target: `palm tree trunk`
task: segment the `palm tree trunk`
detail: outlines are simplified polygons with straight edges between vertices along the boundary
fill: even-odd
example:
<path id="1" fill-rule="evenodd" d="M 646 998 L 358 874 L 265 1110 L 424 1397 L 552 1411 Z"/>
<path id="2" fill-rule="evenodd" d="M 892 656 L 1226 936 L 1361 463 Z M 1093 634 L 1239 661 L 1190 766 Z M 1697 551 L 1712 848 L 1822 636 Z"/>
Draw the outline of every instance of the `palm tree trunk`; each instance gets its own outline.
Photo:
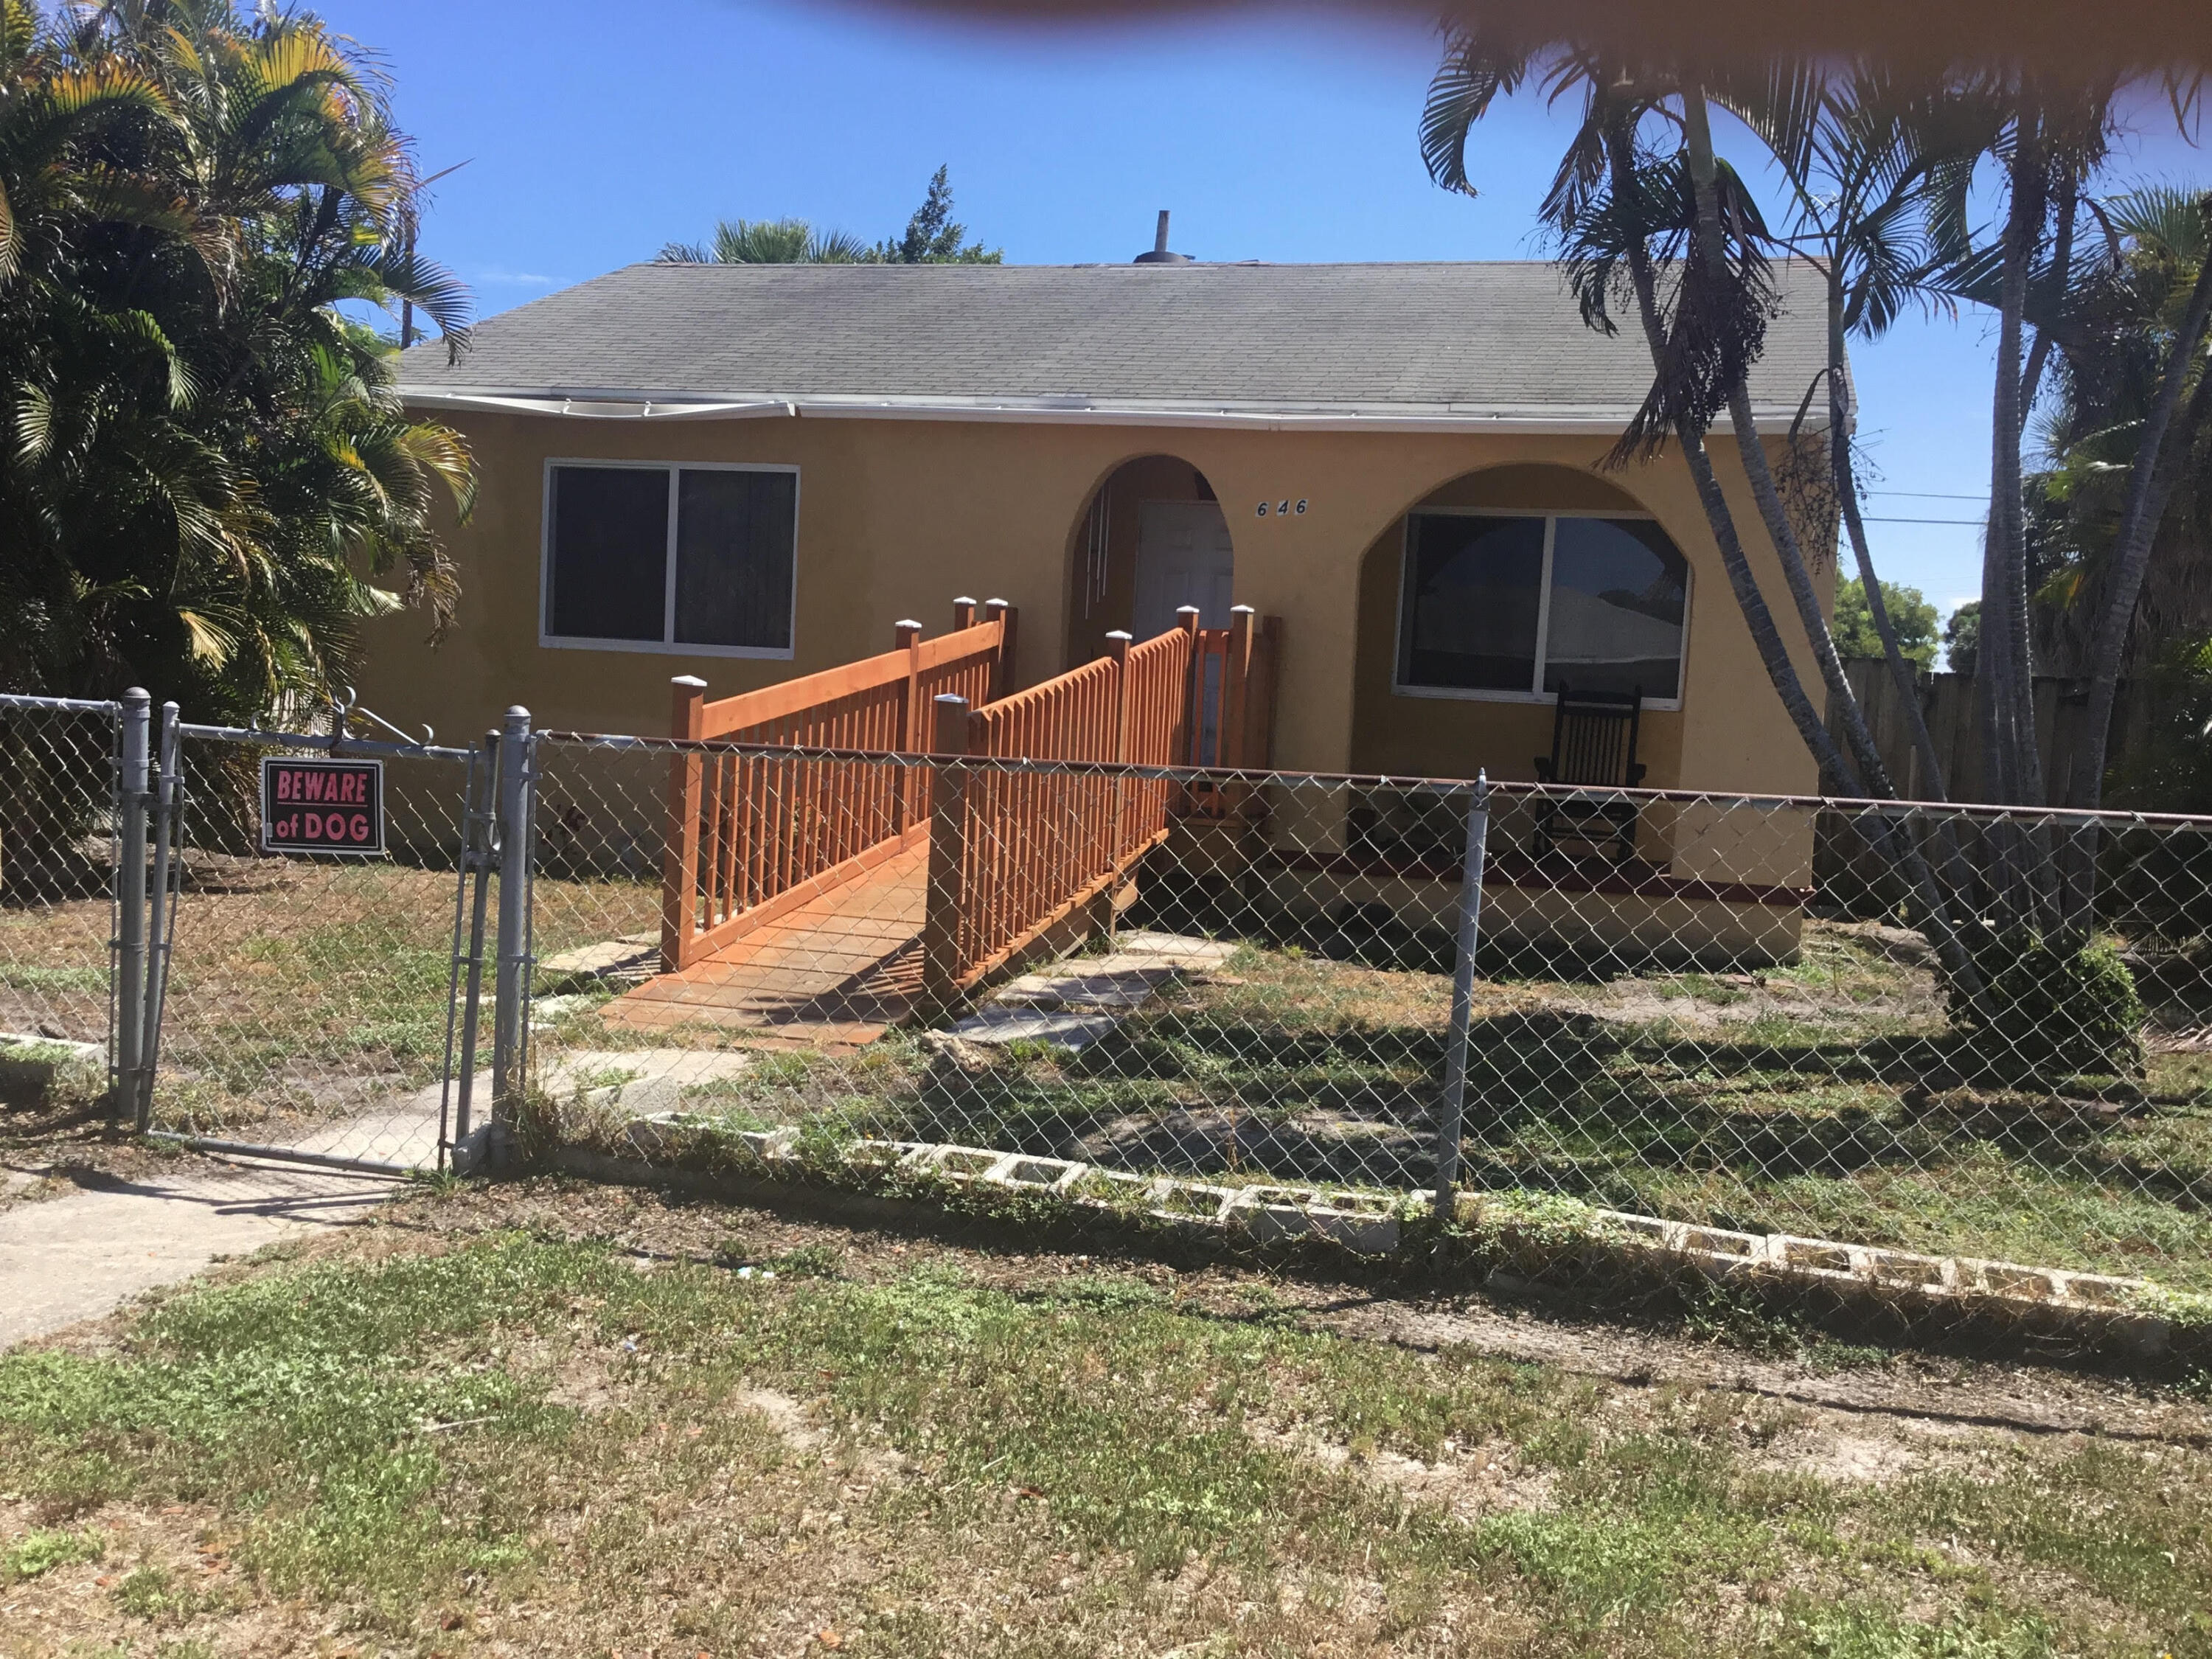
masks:
<path id="1" fill-rule="evenodd" d="M 1739 451 L 1757 503 L 1830 698 L 1830 711 L 1841 714 L 1847 741 L 1858 765 L 1866 794 L 1894 799 L 1898 792 L 1869 728 L 1862 708 L 1850 685 L 1786 507 L 1782 501 L 1756 428 L 1747 387 L 1741 383 L 1729 394 L 1730 412 Z"/>
<path id="2" fill-rule="evenodd" d="M 2021 453 L 2024 428 L 2022 338 L 2030 266 L 2046 202 L 2038 118 L 2031 106 L 2022 108 L 2010 170 L 2010 204 L 2002 241 L 1997 354 L 1993 403 L 1992 481 L 1982 617 L 1982 675 L 1985 678 L 1984 726 L 2000 777 L 2000 799 L 2011 804 L 2041 805 L 2044 793 L 2033 711 Z M 1992 663 L 1990 646 L 1999 647 Z"/>
<path id="3" fill-rule="evenodd" d="M 1830 442 L 1832 475 L 1841 516 L 1891 678 L 1906 716 L 1909 734 L 1920 766 L 1922 784 L 1911 793 L 1922 799 L 1948 800 L 1948 781 L 1927 725 L 1915 667 L 1902 653 L 1872 558 L 1857 494 L 1850 441 L 1845 372 L 1845 333 L 1841 287 L 1831 281 L 1829 301 L 1829 341 Z"/>
<path id="4" fill-rule="evenodd" d="M 1814 712 L 1750 567 L 1699 432 L 1684 417 L 1676 428 L 1723 557 L 1725 568 L 1769 674 L 1823 773 L 1853 787 L 1851 775 L 1826 727 Z M 1754 492 L 1825 675 L 1832 670 L 1831 690 L 1840 696 L 1848 732 L 1867 769 L 1867 782 L 1891 798 L 1895 793 L 1847 683 L 1756 432 L 1746 385 L 1740 380 L 1729 394 L 1731 420 Z M 1897 824 L 1877 811 L 1863 832 L 1878 856 L 1903 875 L 1917 903 L 1920 921 L 1948 976 L 1978 1010 L 1984 1005 L 1984 987 L 1952 921 L 1942 892 L 1909 826 Z M 1718 215 L 1717 170 L 1703 88 L 1692 83 L 1683 88 L 1685 129 L 1694 193 L 1693 254 L 1716 270 L 1725 257 Z M 1656 368 L 1664 369 L 1665 343 L 1648 256 L 1640 246 L 1630 248 L 1631 276 Z M 1621 188 L 1626 164 L 1617 145 L 1613 159 L 1615 190 Z"/>
<path id="5" fill-rule="evenodd" d="M 1724 569 L 1764 667 L 1792 721 L 1825 776 L 1837 779 L 1856 793 L 1858 780 L 1806 692 L 1748 562 L 1737 529 L 1699 431 L 1686 421 L 1677 423 L 1676 435 L 1721 555 Z M 1656 372 L 1664 373 L 1668 339 L 1658 307 L 1656 278 L 1648 250 L 1638 243 L 1628 249 L 1628 264 L 1640 319 Z M 1611 127 L 1605 139 L 1614 191 L 1624 200 L 1632 188 L 1630 133 Z"/>
<path id="6" fill-rule="evenodd" d="M 1757 429 L 1747 386 L 1741 381 L 1729 391 L 1729 404 L 1736 444 L 1754 496 L 1834 711 L 1839 712 L 1866 794 L 1893 798 L 1896 793 L 1843 669 L 1791 521 L 1781 498 Z M 1717 276 L 1725 257 L 1719 225 L 1717 162 L 1711 139 L 1708 108 L 1701 88 L 1691 84 L 1683 89 L 1685 139 L 1695 204 L 1697 254 Z"/>
<path id="7" fill-rule="evenodd" d="M 2093 638 L 2087 720 L 2082 748 L 2076 757 L 2069 792 L 2069 805 L 2091 809 L 2100 805 L 2119 673 L 2159 521 L 2174 483 L 2174 468 L 2162 465 L 2170 454 L 2185 455 L 2203 419 L 2212 369 L 2201 373 L 2189 412 L 2178 432 L 2172 430 L 2183 387 L 2212 319 L 2212 252 L 2203 260 L 2152 410 L 2140 436 L 2114 554 L 2114 573 L 2107 606 Z M 2212 196 L 2206 197 L 2203 208 L 2212 218 Z M 2168 444 L 2169 434 L 2180 440 L 2178 446 Z"/>
<path id="8" fill-rule="evenodd" d="M 2081 178 L 2070 169 L 2063 184 L 2054 241 L 2051 268 L 2045 284 L 2054 298 L 2043 322 L 2037 324 L 2035 341 L 2029 352 L 2022 382 L 2021 404 L 2024 416 L 2032 414 L 2054 342 L 2054 327 L 2069 281 L 2080 199 Z"/>

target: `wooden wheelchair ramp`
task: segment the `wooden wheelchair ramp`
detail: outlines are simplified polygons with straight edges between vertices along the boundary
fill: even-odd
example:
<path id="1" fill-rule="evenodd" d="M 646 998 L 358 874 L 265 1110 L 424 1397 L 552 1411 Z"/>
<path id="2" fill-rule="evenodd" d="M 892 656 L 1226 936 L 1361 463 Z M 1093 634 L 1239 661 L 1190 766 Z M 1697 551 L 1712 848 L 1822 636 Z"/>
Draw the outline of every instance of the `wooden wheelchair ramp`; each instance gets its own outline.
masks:
<path id="1" fill-rule="evenodd" d="M 750 1034 L 757 1039 L 818 1048 L 863 1045 L 915 1013 L 922 991 L 921 936 L 926 908 L 928 848 L 925 841 L 774 919 L 682 969 L 657 976 L 615 1001 L 601 1016 L 611 1024 L 646 1031 L 693 1025 Z"/>
<path id="2" fill-rule="evenodd" d="M 1249 748 L 1253 720 L 1193 716 L 1209 695 L 1225 714 L 1265 710 L 1274 638 L 1239 606 L 1236 628 L 1207 633 L 1188 610 L 1182 626 L 1138 645 L 1115 635 L 1109 655 L 1021 692 L 1006 693 L 1012 611 L 995 600 L 985 621 L 963 600 L 951 635 L 924 641 L 915 624 L 902 624 L 897 646 L 884 656 L 710 704 L 697 680 L 678 681 L 659 974 L 602 1011 L 607 1022 L 644 1030 L 705 1025 L 776 1044 L 840 1048 L 872 1042 L 891 1026 L 954 1010 L 988 983 L 1078 944 L 1132 894 L 1135 866 L 1166 836 L 1170 813 L 1221 810 L 1158 779 L 1120 779 L 1105 770 L 1022 773 L 988 762 L 1054 761 L 1084 767 L 1264 764 Z"/>

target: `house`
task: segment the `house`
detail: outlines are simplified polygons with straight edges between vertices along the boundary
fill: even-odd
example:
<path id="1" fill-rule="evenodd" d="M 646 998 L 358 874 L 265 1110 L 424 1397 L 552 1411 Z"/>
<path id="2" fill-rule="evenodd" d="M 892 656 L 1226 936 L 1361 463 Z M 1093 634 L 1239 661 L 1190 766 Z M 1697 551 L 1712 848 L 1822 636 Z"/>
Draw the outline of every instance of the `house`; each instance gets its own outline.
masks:
<path id="1" fill-rule="evenodd" d="M 672 676 L 698 675 L 718 698 L 884 651 L 901 618 L 939 618 L 954 592 L 1011 600 L 1021 616 L 1016 684 L 1042 680 L 1099 655 L 1111 630 L 1156 635 L 1189 604 L 1215 629 L 1237 603 L 1281 621 L 1272 762 L 1299 772 L 1528 779 L 1550 746 L 1556 686 L 1640 691 L 1639 757 L 1649 788 L 1809 793 L 1816 772 L 1763 672 L 1680 456 L 1609 469 L 1605 459 L 1650 384 L 1641 340 L 1585 327 L 1554 266 L 1537 262 L 1289 264 L 1152 263 L 1087 266 L 634 265 L 486 320 L 457 362 L 430 343 L 404 356 L 402 394 L 465 433 L 482 474 L 474 520 L 453 538 L 465 588 L 455 628 L 434 649 L 404 614 L 373 626 L 359 693 L 386 718 L 465 732 L 520 702 L 547 727 L 662 733 Z M 1810 274 L 1784 271 L 1785 301 L 1752 387 L 1765 443 L 1779 456 L 1825 357 L 1822 312 Z M 1784 593 L 1730 442 L 1712 451 L 1770 595 Z M 1810 862 L 1801 825 L 1733 875 L 1788 887 Z M 1826 399 L 1815 398 L 1798 441 L 1819 445 Z M 1650 851 L 1661 866 L 1696 860 L 1678 843 Z M 1389 817 L 1392 800 L 1367 797 L 1358 810 Z"/>

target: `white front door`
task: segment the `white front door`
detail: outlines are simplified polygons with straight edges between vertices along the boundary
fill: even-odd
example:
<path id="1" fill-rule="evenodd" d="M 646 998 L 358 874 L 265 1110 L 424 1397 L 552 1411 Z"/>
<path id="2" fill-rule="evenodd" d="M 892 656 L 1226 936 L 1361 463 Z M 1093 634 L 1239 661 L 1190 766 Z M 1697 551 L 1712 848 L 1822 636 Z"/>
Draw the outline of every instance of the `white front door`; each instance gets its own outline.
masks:
<path id="1" fill-rule="evenodd" d="M 1226 520 L 1218 501 L 1145 501 L 1140 504 L 1132 632 L 1138 642 L 1176 627 L 1176 612 L 1182 605 L 1194 605 L 1200 608 L 1201 627 L 1227 629 L 1233 599 L 1233 555 Z"/>

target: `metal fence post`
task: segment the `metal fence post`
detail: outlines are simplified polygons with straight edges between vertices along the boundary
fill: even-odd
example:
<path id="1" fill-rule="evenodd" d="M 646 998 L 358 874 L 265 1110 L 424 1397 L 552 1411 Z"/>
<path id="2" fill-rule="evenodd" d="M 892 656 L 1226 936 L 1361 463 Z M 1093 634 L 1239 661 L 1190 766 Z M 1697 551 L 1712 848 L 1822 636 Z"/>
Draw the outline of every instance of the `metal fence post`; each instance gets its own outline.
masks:
<path id="1" fill-rule="evenodd" d="M 1475 961 L 1479 941 L 1482 882 L 1486 866 L 1489 792 L 1486 771 L 1480 773 L 1469 799 L 1449 1023 L 1446 1041 L 1444 1079 L 1437 1133 L 1435 1212 L 1442 1220 L 1453 1218 L 1462 1135 Z"/>
<path id="2" fill-rule="evenodd" d="M 458 1174 L 471 1174 L 485 1162 L 485 1151 L 473 1125 L 473 1098 L 489 884 L 496 852 L 495 796 L 500 735 L 494 731 L 470 757 L 465 781 L 462 842 L 457 883 L 453 968 L 449 975 L 447 1040 L 441 1130 L 442 1166 Z"/>
<path id="3" fill-rule="evenodd" d="M 171 951 L 173 858 L 177 842 L 181 799 L 179 704 L 170 701 L 162 705 L 158 745 L 155 749 L 152 830 L 153 859 L 149 891 L 140 1063 L 143 1079 L 135 1106 L 137 1127 L 142 1131 L 150 1127 L 152 1101 L 158 1067 L 161 1026 Z"/>
<path id="4" fill-rule="evenodd" d="M 118 787 L 116 890 L 117 931 L 115 1060 L 118 1115 L 128 1113 L 135 1128 L 146 1127 L 141 1094 L 144 1028 L 148 830 L 148 788 L 150 697 L 146 690 L 133 687 L 123 696 Z"/>
<path id="5" fill-rule="evenodd" d="M 524 1005 L 529 973 L 528 905 L 534 767 L 529 711 L 518 705 L 507 710 L 499 743 L 498 803 L 499 909 L 494 1032 L 493 1107 L 495 1121 L 509 1124 L 524 1084 L 525 1042 Z"/>

